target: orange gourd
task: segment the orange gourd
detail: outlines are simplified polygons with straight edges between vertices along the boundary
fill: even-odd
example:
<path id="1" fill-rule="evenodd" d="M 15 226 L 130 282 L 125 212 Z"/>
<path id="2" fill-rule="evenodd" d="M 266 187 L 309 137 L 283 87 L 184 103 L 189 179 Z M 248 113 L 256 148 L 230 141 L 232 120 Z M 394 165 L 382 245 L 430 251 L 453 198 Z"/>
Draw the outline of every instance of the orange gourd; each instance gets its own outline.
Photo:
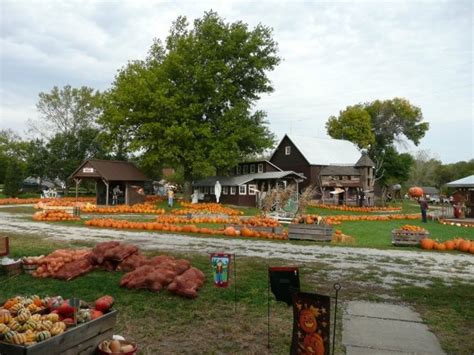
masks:
<path id="1" fill-rule="evenodd" d="M 471 242 L 469 241 L 464 240 L 460 242 L 458 246 L 458 250 L 462 252 L 468 252 L 471 247 Z"/>

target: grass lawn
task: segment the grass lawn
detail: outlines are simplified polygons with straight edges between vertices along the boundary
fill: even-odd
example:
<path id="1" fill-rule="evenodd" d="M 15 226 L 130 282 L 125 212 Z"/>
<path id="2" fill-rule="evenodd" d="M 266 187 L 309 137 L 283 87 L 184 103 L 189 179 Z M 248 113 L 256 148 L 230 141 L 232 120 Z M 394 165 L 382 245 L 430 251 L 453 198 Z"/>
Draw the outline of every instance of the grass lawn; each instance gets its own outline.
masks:
<path id="1" fill-rule="evenodd" d="M 60 295 L 67 297 L 75 296 L 91 302 L 105 293 L 112 295 L 116 301 L 115 307 L 119 312 L 115 333 L 138 341 L 142 354 L 175 353 L 236 353 L 240 354 L 257 353 L 267 353 L 267 260 L 255 258 L 237 258 L 237 308 L 234 312 L 234 283 L 227 289 L 216 289 L 212 284 L 208 255 L 198 254 L 174 254 L 174 256 L 186 258 L 206 274 L 206 283 L 195 300 L 185 299 L 167 292 L 153 293 L 148 291 L 120 289 L 119 283 L 122 273 L 112 273 L 98 270 L 68 282 L 51 279 L 36 279 L 26 274 L 11 278 L 0 276 L 0 300 L 19 294 Z M 436 279 L 431 287 L 419 287 L 404 283 L 391 290 L 383 289 L 371 277 L 355 274 L 353 270 L 348 270 L 337 281 L 333 279 L 329 271 L 335 267 L 321 263 L 305 263 L 300 266 L 302 290 L 327 294 L 332 294 L 332 283 L 338 281 L 342 283 L 341 301 L 358 300 L 384 301 L 384 297 L 391 297 L 393 302 L 409 303 L 419 311 L 422 317 L 439 338 L 444 349 L 449 353 L 470 353 L 474 348 L 473 325 L 474 313 L 474 285 L 455 283 L 449 286 Z M 291 340 L 292 310 L 284 304 L 271 301 L 271 353 L 287 354 Z M 11 235 L 12 256 L 47 254 L 57 248 L 80 247 L 88 245 L 83 243 L 52 242 L 47 240 L 17 235 Z M 271 266 L 286 265 L 284 261 L 271 261 Z M 337 354 L 345 353 L 340 345 L 340 328 Z M 160 254 L 151 251 L 150 255 Z"/>

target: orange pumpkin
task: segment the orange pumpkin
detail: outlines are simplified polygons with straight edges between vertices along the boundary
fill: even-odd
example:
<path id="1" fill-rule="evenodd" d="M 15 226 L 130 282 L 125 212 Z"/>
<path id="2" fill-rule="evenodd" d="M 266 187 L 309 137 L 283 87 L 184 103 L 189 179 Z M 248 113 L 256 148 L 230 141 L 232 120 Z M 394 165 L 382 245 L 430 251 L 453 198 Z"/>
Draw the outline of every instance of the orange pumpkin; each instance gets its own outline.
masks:
<path id="1" fill-rule="evenodd" d="M 436 243 L 432 240 L 433 239 L 425 238 L 421 240 L 420 245 L 422 249 L 430 250 L 434 248 L 435 244 Z"/>
<path id="2" fill-rule="evenodd" d="M 443 251 L 446 250 L 446 247 L 444 243 L 436 243 L 435 245 L 435 249 L 439 251 Z"/>
<path id="3" fill-rule="evenodd" d="M 471 242 L 469 241 L 464 240 L 460 242 L 458 246 L 458 250 L 462 252 L 468 252 L 471 247 Z"/>
<path id="4" fill-rule="evenodd" d="M 454 250 L 455 248 L 455 242 L 451 240 L 449 240 L 444 243 L 444 244 L 446 248 L 446 250 Z"/>

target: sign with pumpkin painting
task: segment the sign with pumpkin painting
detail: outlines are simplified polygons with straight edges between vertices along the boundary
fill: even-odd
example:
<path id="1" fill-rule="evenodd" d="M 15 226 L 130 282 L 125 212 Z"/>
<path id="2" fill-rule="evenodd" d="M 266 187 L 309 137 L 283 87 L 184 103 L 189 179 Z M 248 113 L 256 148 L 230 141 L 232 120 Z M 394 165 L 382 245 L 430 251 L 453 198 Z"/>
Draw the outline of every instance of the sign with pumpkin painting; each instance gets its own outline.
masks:
<path id="1" fill-rule="evenodd" d="M 330 296 L 298 292 L 293 295 L 293 312 L 294 316 L 293 327 L 293 334 L 291 348 L 291 355 L 299 354 L 304 355 L 330 355 Z"/>
<path id="2" fill-rule="evenodd" d="M 231 254 L 219 254 L 215 253 L 211 255 L 211 264 L 214 282 L 215 286 L 219 287 L 224 288 L 228 287 L 231 256 Z"/>

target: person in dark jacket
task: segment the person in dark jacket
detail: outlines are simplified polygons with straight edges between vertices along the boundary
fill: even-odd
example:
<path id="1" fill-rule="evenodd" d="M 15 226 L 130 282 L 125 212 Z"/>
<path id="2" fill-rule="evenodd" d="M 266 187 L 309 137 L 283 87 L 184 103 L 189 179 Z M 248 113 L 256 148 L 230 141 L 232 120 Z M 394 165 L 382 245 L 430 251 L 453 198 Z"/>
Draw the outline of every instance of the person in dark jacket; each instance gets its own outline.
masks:
<path id="1" fill-rule="evenodd" d="M 426 200 L 427 199 L 421 198 L 419 202 L 421 211 L 422 218 L 422 222 L 425 223 L 427 223 L 427 211 L 429 207 L 428 208 L 428 204 Z"/>

